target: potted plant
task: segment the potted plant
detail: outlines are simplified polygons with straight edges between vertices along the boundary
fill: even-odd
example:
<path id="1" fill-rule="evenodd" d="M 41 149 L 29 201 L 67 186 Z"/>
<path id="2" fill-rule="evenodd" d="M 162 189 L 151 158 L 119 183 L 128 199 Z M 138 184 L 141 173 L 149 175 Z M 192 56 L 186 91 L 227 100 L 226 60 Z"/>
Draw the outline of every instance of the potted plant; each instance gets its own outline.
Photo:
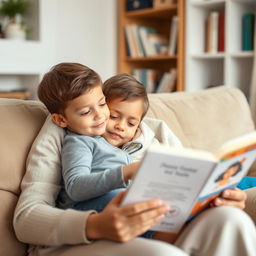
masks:
<path id="1" fill-rule="evenodd" d="M 26 36 L 26 28 L 23 22 L 22 21 L 23 18 L 27 13 L 30 3 L 26 0 L 4 0 L 1 2 L 0 9 L 0 14 L 5 17 L 8 21 L 8 22 L 4 29 L 6 38 L 15 39 L 22 39 L 24 40 Z"/>

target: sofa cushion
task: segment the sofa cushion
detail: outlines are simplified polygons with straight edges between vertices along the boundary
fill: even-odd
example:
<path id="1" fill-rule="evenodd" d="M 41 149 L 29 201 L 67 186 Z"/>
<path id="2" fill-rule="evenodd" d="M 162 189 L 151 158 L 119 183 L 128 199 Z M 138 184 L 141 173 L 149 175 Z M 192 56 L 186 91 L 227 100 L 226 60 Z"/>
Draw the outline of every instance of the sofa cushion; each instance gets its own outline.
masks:
<path id="1" fill-rule="evenodd" d="M 244 95 L 240 90 L 233 88 L 229 88 L 225 86 L 218 87 L 197 92 L 187 92 L 185 93 L 179 92 L 168 94 L 153 94 L 149 96 L 151 106 L 147 116 L 163 119 L 170 126 L 173 131 L 180 139 L 184 146 L 194 148 L 207 150 L 214 153 L 224 142 L 254 130 L 254 124 L 251 115 L 248 103 Z"/>
<path id="2" fill-rule="evenodd" d="M 13 217 L 14 209 L 16 205 L 18 198 L 17 196 L 7 191 L 0 190 L 1 205 L 0 218 L 0 232 L 1 242 L 0 251 L 0 255 L 13 256 L 19 256 L 26 255 L 26 245 L 17 241 L 17 240 L 14 233 L 12 222 Z"/>
<path id="3" fill-rule="evenodd" d="M 0 150 L 0 189 L 8 191 L 18 195 L 20 192 L 20 182 L 24 174 L 27 155 L 34 140 L 45 120 L 47 112 L 41 103 L 33 101 L 29 101 L 5 99 L 0 99 L 0 114 L 1 118 L 0 127 L 0 139 L 1 143 Z"/>

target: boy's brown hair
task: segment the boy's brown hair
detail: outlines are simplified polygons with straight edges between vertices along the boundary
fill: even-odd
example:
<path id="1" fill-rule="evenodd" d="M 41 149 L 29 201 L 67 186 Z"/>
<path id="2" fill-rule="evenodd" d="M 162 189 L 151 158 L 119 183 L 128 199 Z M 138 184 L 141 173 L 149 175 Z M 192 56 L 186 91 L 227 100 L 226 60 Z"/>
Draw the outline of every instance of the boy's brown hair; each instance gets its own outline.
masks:
<path id="1" fill-rule="evenodd" d="M 132 76 L 124 73 L 122 73 L 111 77 L 103 83 L 103 92 L 106 98 L 106 102 L 108 103 L 112 100 L 119 98 L 123 98 L 123 101 L 130 99 L 137 98 L 142 99 L 144 103 L 144 111 L 142 117 L 143 118 L 147 112 L 147 111 L 149 107 L 149 102 L 146 90 L 142 83 L 141 83 Z"/>
<path id="2" fill-rule="evenodd" d="M 78 63 L 63 62 L 56 65 L 51 68 L 44 76 L 38 87 L 38 91 L 37 91 L 39 99 L 44 103 L 51 114 L 56 113 L 63 113 L 66 107 L 67 102 L 81 95 L 87 91 L 98 85 L 101 85 L 102 83 L 100 76 L 93 70 L 88 67 Z"/>

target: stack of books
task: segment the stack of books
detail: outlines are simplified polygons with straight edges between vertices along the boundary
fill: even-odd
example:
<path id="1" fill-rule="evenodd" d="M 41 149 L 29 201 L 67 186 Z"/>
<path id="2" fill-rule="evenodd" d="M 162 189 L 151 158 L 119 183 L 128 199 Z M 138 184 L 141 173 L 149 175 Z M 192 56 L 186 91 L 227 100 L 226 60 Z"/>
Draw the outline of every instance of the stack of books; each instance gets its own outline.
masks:
<path id="1" fill-rule="evenodd" d="M 145 86 L 147 93 L 152 93 L 156 92 L 156 89 L 159 83 L 159 80 L 161 76 L 161 74 L 158 70 L 152 69 L 133 69 L 132 71 L 132 75 Z"/>
<path id="2" fill-rule="evenodd" d="M 129 24 L 125 26 L 125 35 L 127 46 L 128 52 L 128 56 L 135 57 L 139 57 L 165 55 L 175 55 L 177 46 L 178 24 L 178 16 L 173 16 L 171 20 L 169 38 L 164 35 L 160 34 L 158 30 L 152 27 L 135 24 Z"/>
<path id="3" fill-rule="evenodd" d="M 171 68 L 170 72 L 165 72 L 163 73 L 157 70 L 151 69 L 133 69 L 132 71 L 132 75 L 145 86 L 147 92 L 150 93 L 169 93 L 175 90 L 177 77 L 177 72 L 176 68 Z"/>

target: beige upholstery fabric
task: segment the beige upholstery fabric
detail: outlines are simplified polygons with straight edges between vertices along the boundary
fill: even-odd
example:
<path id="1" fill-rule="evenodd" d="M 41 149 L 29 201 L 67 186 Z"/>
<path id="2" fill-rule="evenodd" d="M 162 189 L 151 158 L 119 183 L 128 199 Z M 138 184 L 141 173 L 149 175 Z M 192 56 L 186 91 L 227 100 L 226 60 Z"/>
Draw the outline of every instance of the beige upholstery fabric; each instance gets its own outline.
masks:
<path id="1" fill-rule="evenodd" d="M 0 218 L 0 234 L 1 240 L 0 255 L 16 256 L 25 255 L 25 251 L 26 246 L 16 240 L 12 225 L 13 214 L 20 191 L 20 183 L 25 171 L 25 162 L 32 143 L 44 122 L 47 113 L 45 108 L 38 102 L 16 100 L 0 99 L 0 142 L 0 199 L 1 203 Z"/>
<path id="2" fill-rule="evenodd" d="M 245 97 L 238 89 L 233 89 L 223 86 L 194 93 L 189 93 L 155 94 L 150 95 L 151 108 L 148 114 L 149 116 L 165 120 L 172 130 L 180 139 L 184 146 L 208 150 L 213 152 L 224 142 L 230 139 L 254 130 L 254 125 L 251 116 L 249 107 Z"/>
<path id="3" fill-rule="evenodd" d="M 0 188 L 9 191 L 19 195 L 19 185 L 25 171 L 25 161 L 31 145 L 46 117 L 46 111 L 39 102 L 26 102 L 22 101 L 1 99 L 0 104 L 0 115 L 1 119 L 0 128 L 0 139 L 1 143 L 0 152 L 1 165 L 0 178 Z"/>
<path id="4" fill-rule="evenodd" d="M 13 215 L 15 206 L 16 206 L 17 201 L 18 197 L 12 193 L 8 191 L 0 190 L 1 205 L 0 216 L 0 235 L 1 239 L 0 254 L 2 256 L 13 256 L 26 255 L 25 253 L 26 249 L 26 245 L 19 242 L 17 240 L 14 233 L 12 222 Z"/>
<path id="5" fill-rule="evenodd" d="M 225 141 L 237 136 L 254 130 L 253 122 L 249 111 L 249 107 L 243 95 L 239 90 L 222 87 L 214 89 L 211 89 L 195 93 L 186 93 L 158 94 L 150 95 L 150 99 L 151 107 L 149 111 L 148 116 L 165 120 L 184 145 L 189 147 L 205 149 L 213 151 Z M 0 255 L 13 255 L 17 256 L 25 254 L 25 245 L 16 241 L 12 226 L 13 211 L 20 192 L 19 186 L 23 175 L 25 171 L 25 166 L 26 158 L 32 143 L 45 120 L 47 113 L 46 109 L 39 102 L 31 101 L 0 99 L 0 163 L 0 200 L 2 204 L 0 212 L 0 234 L 1 240 Z"/>
<path id="6" fill-rule="evenodd" d="M 255 188 L 251 188 L 244 191 L 247 193 L 247 201 L 246 205 L 245 210 L 251 217 L 254 221 L 255 223 L 256 221 L 256 207 L 255 209 L 256 201 L 256 186 Z"/>

